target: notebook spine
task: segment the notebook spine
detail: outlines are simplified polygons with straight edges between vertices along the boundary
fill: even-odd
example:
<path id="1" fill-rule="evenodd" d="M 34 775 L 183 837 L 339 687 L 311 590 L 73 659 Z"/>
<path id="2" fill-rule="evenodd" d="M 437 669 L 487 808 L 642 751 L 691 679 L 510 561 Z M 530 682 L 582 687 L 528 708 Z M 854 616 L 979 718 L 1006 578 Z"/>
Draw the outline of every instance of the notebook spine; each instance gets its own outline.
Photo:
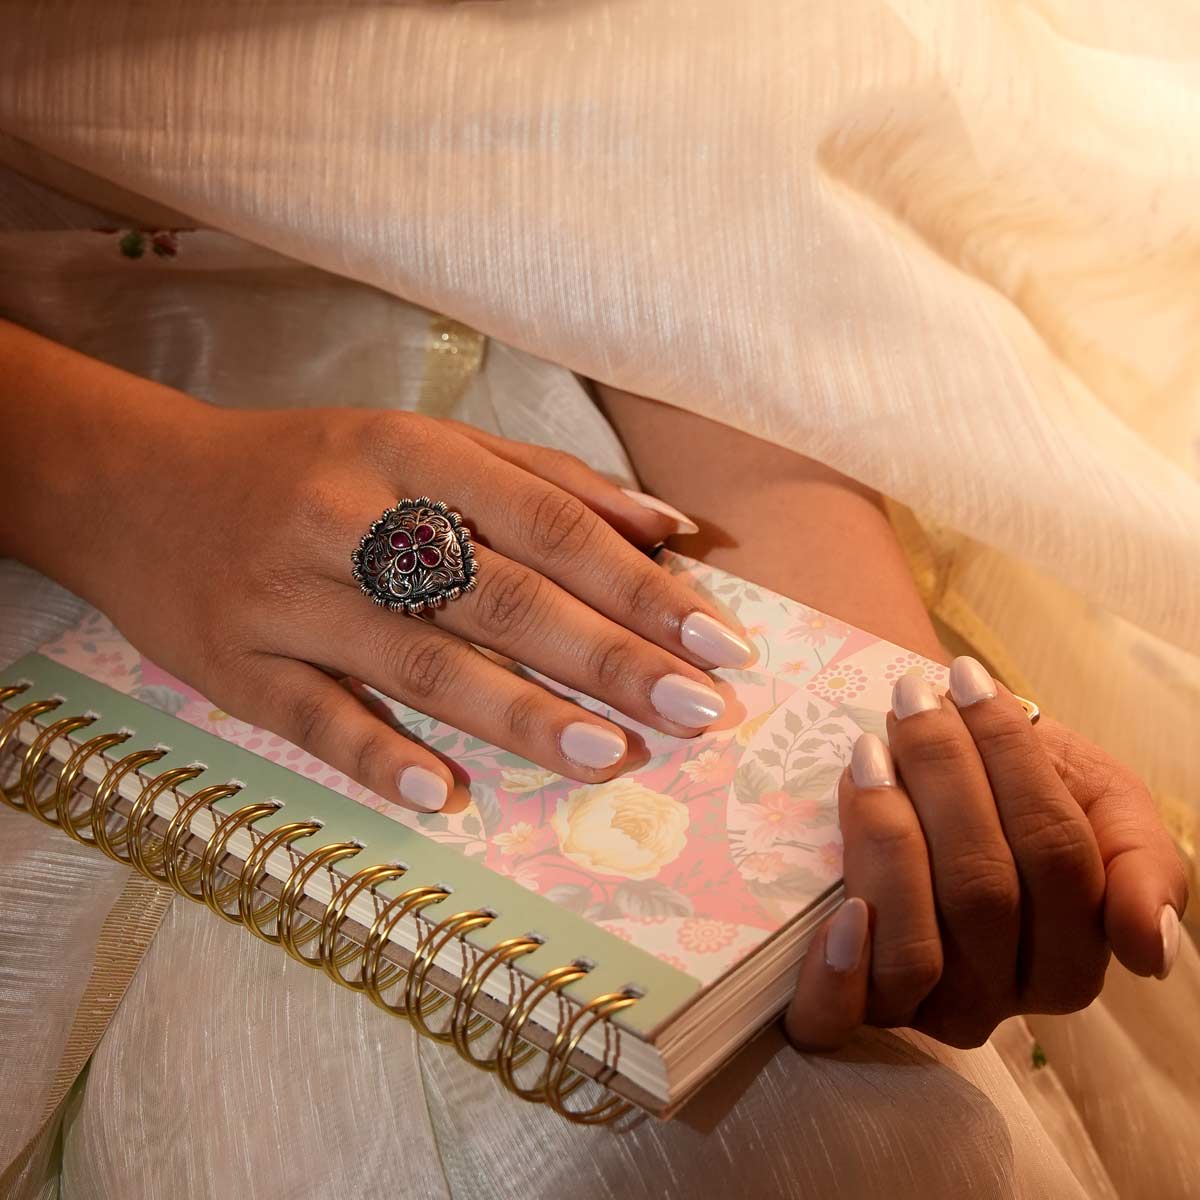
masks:
<path id="1" fill-rule="evenodd" d="M 535 936 L 506 938 L 483 952 L 465 939 L 468 933 L 486 928 L 497 916 L 487 909 L 463 910 L 437 922 L 424 914 L 447 900 L 451 891 L 441 886 L 416 886 L 386 898 L 375 889 L 405 877 L 407 866 L 371 863 L 348 875 L 331 869 L 363 852 L 359 842 L 332 842 L 300 854 L 296 846 L 319 834 L 322 825 L 313 821 L 287 822 L 261 834 L 254 824 L 283 807 L 276 801 L 249 802 L 225 814 L 212 806 L 241 792 L 236 782 L 206 784 L 190 795 L 175 793 L 178 807 L 161 835 L 150 828 L 158 798 L 205 773 L 204 766 L 173 767 L 156 774 L 147 770 L 168 753 L 161 748 L 118 750 L 131 740 L 129 733 L 103 733 L 76 744 L 77 737 L 97 719 L 87 715 L 67 715 L 46 723 L 26 746 L 20 740 L 20 729 L 61 709 L 62 699 L 35 700 L 13 710 L 3 707 L 29 688 L 21 684 L 0 688 L 0 758 L 20 757 L 15 783 L 0 788 L 0 802 L 28 814 L 209 909 L 352 991 L 364 993 L 378 1008 L 409 1021 L 421 1035 L 452 1045 L 471 1066 L 493 1073 L 510 1092 L 524 1100 L 546 1104 L 573 1123 L 602 1125 L 630 1111 L 630 1102 L 606 1089 L 591 1106 L 571 1108 L 567 1099 L 593 1077 L 602 1085 L 616 1074 L 617 1036 L 611 1024 L 605 1027 L 604 1067 L 596 1077 L 573 1068 L 571 1060 L 592 1028 L 638 1001 L 634 993 L 609 992 L 580 1007 L 560 1006 L 560 1019 L 545 1052 L 524 1035 L 538 1005 L 589 973 L 586 962 L 565 963 L 533 979 L 513 969 L 516 961 L 543 945 Z M 463 970 L 453 991 L 428 980 L 438 955 L 456 940 L 462 948 Z M 320 917 L 301 911 L 307 883 L 321 871 L 327 871 L 334 890 Z M 386 953 L 397 926 L 411 916 L 420 934 L 408 963 L 397 963 Z M 294 864 L 277 897 L 262 891 L 268 860 L 277 850 L 288 850 Z M 360 944 L 346 933 L 351 906 L 362 897 L 374 898 L 376 914 Z M 509 974 L 509 999 L 498 1014 L 480 1012 L 486 983 L 500 970 Z M 254 847 L 236 869 L 227 858 L 231 838 L 245 829 Z M 121 783 L 132 775 L 140 781 L 138 796 L 127 813 L 118 809 Z M 88 764 L 99 757 L 106 767 L 91 796 L 82 786 Z M 74 747 L 55 778 L 49 751 L 62 738 Z M 206 810 L 214 830 L 198 847 L 192 820 Z M 531 1073 L 525 1069 L 544 1052 L 544 1061 Z"/>

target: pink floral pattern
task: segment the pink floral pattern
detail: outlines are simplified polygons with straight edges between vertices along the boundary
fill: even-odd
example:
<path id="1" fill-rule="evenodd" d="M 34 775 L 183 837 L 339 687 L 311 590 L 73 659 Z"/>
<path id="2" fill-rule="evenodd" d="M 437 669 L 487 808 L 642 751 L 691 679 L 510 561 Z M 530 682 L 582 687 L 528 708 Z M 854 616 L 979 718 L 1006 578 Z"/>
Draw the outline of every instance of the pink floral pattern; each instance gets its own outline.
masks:
<path id="1" fill-rule="evenodd" d="M 667 568 L 706 592 L 752 635 L 759 656 L 748 669 L 715 673 L 729 702 L 723 723 L 695 740 L 680 740 L 637 726 L 648 756 L 640 769 L 607 784 L 584 787 L 353 684 L 355 694 L 387 720 L 461 766 L 471 780 L 472 803 L 458 812 L 421 815 L 399 809 L 278 736 L 244 723 L 140 656 L 101 615 L 93 613 L 43 651 L 47 656 L 404 823 L 615 933 L 708 984 L 808 906 L 841 876 L 841 845 L 836 818 L 836 783 L 855 739 L 865 727 L 881 731 L 895 673 L 918 668 L 936 685 L 945 685 L 945 669 L 817 611 L 681 557 L 667 554 Z M 546 683 L 594 712 L 605 707 Z"/>

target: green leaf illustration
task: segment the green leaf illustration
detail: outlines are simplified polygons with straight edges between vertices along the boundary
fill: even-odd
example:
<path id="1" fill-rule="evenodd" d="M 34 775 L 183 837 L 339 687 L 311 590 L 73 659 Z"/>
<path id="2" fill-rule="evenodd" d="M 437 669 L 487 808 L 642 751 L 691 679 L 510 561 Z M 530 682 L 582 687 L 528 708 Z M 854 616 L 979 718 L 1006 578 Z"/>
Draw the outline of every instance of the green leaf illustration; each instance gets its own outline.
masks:
<path id="1" fill-rule="evenodd" d="M 583 913 L 591 906 L 592 897 L 591 889 L 585 886 L 573 883 L 560 883 L 551 886 L 541 894 L 546 899 L 568 910 Z"/>
<path id="2" fill-rule="evenodd" d="M 625 915 L 633 917 L 648 916 L 690 916 L 693 910 L 691 901 L 681 893 L 655 880 L 625 881 L 617 887 L 613 895 L 613 904 Z"/>

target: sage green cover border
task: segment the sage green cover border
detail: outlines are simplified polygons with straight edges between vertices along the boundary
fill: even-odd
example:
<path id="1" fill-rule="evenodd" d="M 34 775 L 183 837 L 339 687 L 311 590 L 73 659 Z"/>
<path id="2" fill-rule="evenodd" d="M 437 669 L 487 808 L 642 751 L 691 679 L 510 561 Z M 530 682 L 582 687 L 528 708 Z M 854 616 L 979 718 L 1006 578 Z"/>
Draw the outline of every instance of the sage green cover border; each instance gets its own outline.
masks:
<path id="1" fill-rule="evenodd" d="M 702 982 L 473 860 L 396 821 L 240 747 L 236 747 L 37 654 L 27 655 L 0 673 L 0 686 L 29 681 L 31 688 L 8 702 L 10 711 L 38 699 L 63 697 L 63 707 L 40 718 L 44 726 L 65 715 L 98 714 L 85 736 L 126 729 L 133 731 L 130 748 L 170 747 L 170 753 L 153 767 L 157 771 L 194 763 L 206 764 L 206 772 L 178 789 L 186 795 L 208 784 L 236 779 L 247 785 L 241 793 L 213 805 L 225 814 L 256 800 L 276 799 L 286 806 L 255 823 L 255 828 L 264 833 L 289 820 L 321 820 L 320 843 L 355 840 L 364 844 L 363 853 L 342 865 L 355 870 L 372 863 L 402 862 L 411 868 L 403 879 L 379 886 L 380 895 L 394 895 L 413 886 L 443 884 L 454 889 L 445 912 L 488 907 L 500 915 L 484 929 L 466 936 L 483 950 L 508 937 L 536 931 L 546 944 L 515 964 L 531 977 L 577 959 L 589 959 L 597 965 L 583 978 L 563 991 L 580 1004 L 632 984 L 645 994 L 613 1021 L 643 1040 L 702 990 Z"/>

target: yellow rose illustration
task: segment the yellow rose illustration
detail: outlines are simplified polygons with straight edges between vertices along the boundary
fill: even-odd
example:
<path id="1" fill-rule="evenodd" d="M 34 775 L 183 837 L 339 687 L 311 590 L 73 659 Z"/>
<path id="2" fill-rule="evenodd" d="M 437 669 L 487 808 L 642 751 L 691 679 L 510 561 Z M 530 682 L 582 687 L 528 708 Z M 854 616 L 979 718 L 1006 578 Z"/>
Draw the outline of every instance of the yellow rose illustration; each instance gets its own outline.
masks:
<path id="1" fill-rule="evenodd" d="M 689 815 L 687 807 L 669 796 L 654 792 L 635 781 L 619 779 L 608 783 L 577 788 L 558 801 L 552 824 L 564 855 L 579 865 L 595 873 L 631 879 L 647 879 L 656 875 L 662 867 L 676 859 L 685 847 Z"/>

